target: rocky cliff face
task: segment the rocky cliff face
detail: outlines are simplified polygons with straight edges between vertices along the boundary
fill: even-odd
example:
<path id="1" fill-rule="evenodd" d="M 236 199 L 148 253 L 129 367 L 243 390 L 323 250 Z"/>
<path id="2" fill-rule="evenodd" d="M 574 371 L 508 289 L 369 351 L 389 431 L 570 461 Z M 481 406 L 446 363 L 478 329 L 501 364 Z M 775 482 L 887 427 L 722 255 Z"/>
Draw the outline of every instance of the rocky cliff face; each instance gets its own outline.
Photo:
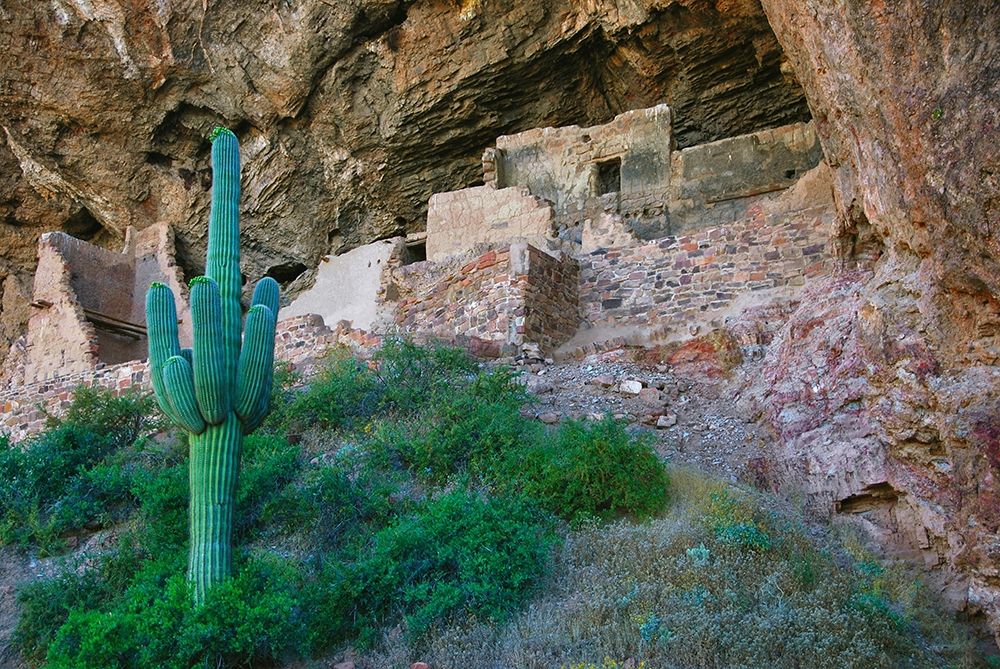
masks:
<path id="1" fill-rule="evenodd" d="M 776 432 L 776 479 L 805 487 L 817 507 L 852 516 L 892 549 L 924 561 L 956 603 L 987 614 L 1000 638 L 1000 305 L 1000 156 L 997 152 L 1000 122 L 1000 16 L 988 2 L 951 3 L 787 0 L 763 0 L 764 8 L 805 90 L 828 161 L 834 168 L 840 223 L 834 233 L 847 263 L 877 258 L 872 271 L 848 272 L 814 287 L 767 354 L 764 374 L 754 382 L 758 407 Z"/>
<path id="2" fill-rule="evenodd" d="M 479 0 L 403 0 L 196 2 L 129 3 L 116 0 L 16 0 L 0 5 L 0 230 L 6 250 L 0 268 L 3 290 L 0 342 L 7 342 L 24 320 L 36 239 L 40 231 L 59 229 L 109 245 L 119 244 L 126 227 L 167 220 L 175 226 L 181 263 L 196 274 L 205 242 L 209 177 L 207 132 L 220 121 L 236 129 L 244 149 L 244 251 L 251 279 L 265 273 L 289 281 L 326 254 L 404 231 L 420 230 L 429 194 L 470 185 L 480 178 L 479 156 L 497 135 L 545 125 L 602 123 L 620 112 L 666 101 L 675 107 L 678 142 L 694 143 L 809 118 L 802 91 L 786 65 L 759 3 L 754 0 L 603 0 L 508 3 Z"/>
<path id="3" fill-rule="evenodd" d="M 288 282 L 325 253 L 420 227 L 430 193 L 473 185 L 479 177 L 479 154 L 498 135 L 545 125 L 600 123 L 625 110 L 667 101 L 676 114 L 675 135 L 682 146 L 813 117 L 834 176 L 839 222 L 833 234 L 849 270 L 814 288 L 771 346 L 748 394 L 775 435 L 772 478 L 807 490 L 816 509 L 851 516 L 891 546 L 936 570 L 947 593 L 1000 621 L 1000 170 L 998 101 L 1000 95 L 1000 15 L 987 0 L 956 2 L 841 0 L 746 0 L 548 0 L 509 4 L 491 0 L 209 1 L 15 0 L 0 4 L 0 353 L 24 321 L 37 234 L 57 228 L 110 246 L 119 243 L 127 226 L 168 220 L 176 227 L 182 264 L 193 274 L 203 253 L 209 173 L 207 131 L 220 120 L 235 128 L 245 149 L 245 250 L 251 279 L 266 272 Z"/>

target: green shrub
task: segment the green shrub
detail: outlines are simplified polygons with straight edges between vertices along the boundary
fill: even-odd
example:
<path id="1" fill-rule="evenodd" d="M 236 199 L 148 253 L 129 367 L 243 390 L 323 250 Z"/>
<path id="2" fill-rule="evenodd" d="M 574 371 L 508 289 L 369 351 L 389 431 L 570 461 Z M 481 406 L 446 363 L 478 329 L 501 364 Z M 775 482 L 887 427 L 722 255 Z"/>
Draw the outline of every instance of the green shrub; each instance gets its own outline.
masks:
<path id="1" fill-rule="evenodd" d="M 295 608 L 299 583 L 295 570 L 272 558 L 255 558 L 242 566 L 237 577 L 212 589 L 201 607 L 193 608 L 191 593 L 183 575 L 175 575 L 164 583 L 138 583 L 132 586 L 112 609 L 75 609 L 48 648 L 47 666 L 53 669 L 174 669 L 185 669 L 202 664 L 209 666 L 243 666 L 272 662 L 300 652 L 305 630 Z"/>
<path id="2" fill-rule="evenodd" d="M 37 662 L 43 659 L 47 648 L 73 610 L 95 610 L 104 604 L 110 597 L 106 584 L 97 571 L 89 570 L 78 573 L 74 570 L 68 570 L 54 577 L 30 582 L 21 587 L 17 594 L 20 616 L 13 640 L 27 659 Z"/>
<path id="3" fill-rule="evenodd" d="M 335 464 L 308 468 L 301 480 L 289 485 L 268 504 L 264 512 L 265 520 L 284 529 L 286 534 L 299 534 L 311 549 L 321 551 L 338 549 L 349 543 L 359 543 L 367 533 L 363 531 L 373 527 L 384 527 L 396 510 L 389 498 L 397 491 L 393 481 L 377 472 L 362 471 L 354 474 L 341 464 Z"/>
<path id="4" fill-rule="evenodd" d="M 651 438 L 645 434 L 629 434 L 624 423 L 607 417 L 595 422 L 567 421 L 560 425 L 551 439 L 532 444 L 525 448 L 506 450 L 503 454 L 502 467 L 494 476 L 501 487 L 517 486 L 528 496 L 537 500 L 552 512 L 573 523 L 591 519 L 607 520 L 622 515 L 647 517 L 663 508 L 667 498 L 668 480 L 665 468 L 653 450 Z"/>
<path id="5" fill-rule="evenodd" d="M 14 447 L 5 439 L 0 440 L 0 542 L 25 546 L 36 543 L 43 554 L 58 552 L 65 547 L 64 535 L 87 526 L 102 526 L 121 519 L 134 507 L 135 501 L 130 492 L 137 452 L 132 445 L 152 432 L 158 425 L 150 399 L 131 392 L 117 397 L 109 391 L 91 388 L 80 388 L 74 394 L 73 402 L 62 419 L 52 419 L 48 428 L 24 444 Z"/>
<path id="6" fill-rule="evenodd" d="M 416 511 L 376 533 L 370 546 L 354 565 L 328 565 L 314 585 L 309 601 L 314 641 L 335 639 L 350 633 L 370 642 L 381 626 L 400 616 L 405 618 L 409 637 L 419 637 L 435 624 L 462 613 L 489 620 L 501 620 L 526 600 L 538 584 L 557 539 L 554 524 L 527 502 L 511 498 L 492 499 L 456 489 L 419 505 Z"/>
<path id="7" fill-rule="evenodd" d="M 102 388 L 81 386 L 74 391 L 72 401 L 63 418 L 50 418 L 50 426 L 68 425 L 100 435 L 109 442 L 112 449 L 122 449 L 163 428 L 166 424 L 152 395 L 130 390 L 119 395 Z"/>
<path id="8" fill-rule="evenodd" d="M 568 535 L 564 549 L 559 553 L 544 592 L 504 625 L 460 620 L 433 628 L 418 645 L 396 637 L 364 660 L 371 666 L 392 666 L 417 655 L 437 669 L 462 669 L 475 666 L 535 668 L 569 666 L 594 658 L 607 657 L 653 667 L 750 667 L 827 669 L 985 667 L 971 635 L 943 611 L 912 574 L 872 563 L 870 556 L 854 559 L 841 544 L 792 516 L 776 515 L 780 500 L 742 491 L 677 468 L 671 473 L 672 504 L 661 514 L 639 525 L 624 521 L 589 526 Z M 715 530 L 743 526 L 767 535 L 772 548 L 761 551 L 730 543 L 726 532 Z"/>
<path id="9" fill-rule="evenodd" d="M 404 461 L 416 475 L 427 481 L 439 484 L 466 468 L 477 474 L 485 473 L 496 459 L 509 452 L 518 452 L 539 438 L 541 430 L 537 423 L 522 416 L 521 409 L 529 400 L 529 396 L 507 369 L 479 371 L 464 387 L 454 389 L 408 424 L 411 429 L 395 435 L 400 438 L 394 446 Z"/>
<path id="10" fill-rule="evenodd" d="M 249 435 L 244 439 L 242 461 L 236 497 L 235 534 L 239 540 L 246 541 L 254 531 L 258 530 L 265 510 L 269 504 L 296 476 L 303 466 L 300 460 L 300 447 L 291 444 L 282 437 L 265 433 Z"/>
<path id="11" fill-rule="evenodd" d="M 378 408 L 380 397 L 380 387 L 375 376 L 365 363 L 338 350 L 331 353 L 322 369 L 307 388 L 287 391 L 287 396 L 276 408 L 275 414 L 266 425 L 269 429 L 291 435 L 300 435 L 311 429 L 328 430 L 350 429 L 361 419 L 370 415 Z"/>
<path id="12" fill-rule="evenodd" d="M 186 551 L 188 532 L 188 468 L 186 464 L 177 464 L 156 472 L 144 472 L 137 479 L 133 486 L 133 492 L 139 501 L 139 518 L 143 537 L 142 542 L 152 554 L 162 555 Z"/>
<path id="13" fill-rule="evenodd" d="M 408 339 L 389 339 L 374 356 L 375 373 L 383 389 L 382 401 L 386 408 L 403 413 L 413 412 L 443 399 L 453 389 L 462 385 L 475 374 L 480 365 L 463 349 L 436 344 L 426 347 L 418 346 Z"/>

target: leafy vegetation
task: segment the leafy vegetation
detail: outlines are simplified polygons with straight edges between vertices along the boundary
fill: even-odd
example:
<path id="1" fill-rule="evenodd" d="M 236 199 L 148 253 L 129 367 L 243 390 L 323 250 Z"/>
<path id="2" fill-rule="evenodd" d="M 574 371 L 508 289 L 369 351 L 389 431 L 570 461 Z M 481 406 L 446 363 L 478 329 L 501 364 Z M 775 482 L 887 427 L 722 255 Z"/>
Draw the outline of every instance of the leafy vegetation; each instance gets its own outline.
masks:
<path id="1" fill-rule="evenodd" d="M 107 525 L 123 518 L 135 505 L 130 490 L 136 471 L 134 460 L 142 441 L 161 425 L 151 399 L 131 392 L 116 397 L 107 391 L 85 387 L 77 390 L 64 419 L 51 419 L 49 428 L 21 447 L 11 446 L 5 438 L 0 438 L 0 543 L 37 547 L 44 556 L 65 549 L 67 537 L 87 526 L 93 528 Z"/>
<path id="2" fill-rule="evenodd" d="M 274 412 L 262 432 L 246 437 L 237 499 L 237 577 L 211 592 L 203 605 L 195 608 L 184 575 L 187 557 L 187 445 L 147 439 L 149 406 L 135 403 L 132 433 L 117 435 L 117 445 L 89 445 L 66 471 L 121 481 L 115 508 L 119 527 L 107 547 L 68 562 L 61 573 L 23 587 L 17 642 L 29 660 L 48 667 L 124 668 L 215 666 L 275 666 L 290 658 L 322 654 L 348 643 L 368 654 L 359 666 L 404 666 L 418 655 L 439 667 L 619 667 L 632 657 L 638 666 L 935 666 L 976 667 L 962 634 L 939 616 L 922 591 L 856 548 L 815 544 L 796 520 L 770 512 L 771 502 L 676 469 L 669 481 L 647 438 L 611 419 L 546 428 L 521 414 L 531 398 L 507 368 L 483 368 L 457 350 L 395 342 L 386 346 L 369 365 L 338 354 L 306 388 L 286 370 L 275 373 Z M 37 440 L 48 445 L 67 425 L 116 424 L 95 409 L 75 409 Z M 10 501 L 16 530 L 33 506 L 32 497 Z M 62 499 L 80 488 L 68 481 L 44 499 Z M 801 665 L 782 660 L 799 654 Z"/>

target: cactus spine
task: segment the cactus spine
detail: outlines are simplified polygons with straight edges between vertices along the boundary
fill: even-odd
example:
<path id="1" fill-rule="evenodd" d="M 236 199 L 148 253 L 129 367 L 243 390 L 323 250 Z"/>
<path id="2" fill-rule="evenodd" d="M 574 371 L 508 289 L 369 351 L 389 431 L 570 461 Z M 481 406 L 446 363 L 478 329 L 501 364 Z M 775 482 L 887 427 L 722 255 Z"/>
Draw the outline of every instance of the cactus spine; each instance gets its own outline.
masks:
<path id="1" fill-rule="evenodd" d="M 232 575 L 232 532 L 235 495 L 243 436 L 256 428 L 267 414 L 273 367 L 274 339 L 279 294 L 277 282 L 267 277 L 257 283 L 244 331 L 240 299 L 242 281 L 239 265 L 239 151 L 236 136 L 228 129 L 216 128 L 211 135 L 213 180 L 206 276 L 193 278 L 190 285 L 191 318 L 194 338 L 193 349 L 179 348 L 176 309 L 172 292 L 164 284 L 154 283 L 147 293 L 146 313 L 149 336 L 149 359 L 153 389 L 162 411 L 189 434 L 190 524 L 189 579 L 194 587 L 196 602 L 201 603 L 210 587 Z"/>

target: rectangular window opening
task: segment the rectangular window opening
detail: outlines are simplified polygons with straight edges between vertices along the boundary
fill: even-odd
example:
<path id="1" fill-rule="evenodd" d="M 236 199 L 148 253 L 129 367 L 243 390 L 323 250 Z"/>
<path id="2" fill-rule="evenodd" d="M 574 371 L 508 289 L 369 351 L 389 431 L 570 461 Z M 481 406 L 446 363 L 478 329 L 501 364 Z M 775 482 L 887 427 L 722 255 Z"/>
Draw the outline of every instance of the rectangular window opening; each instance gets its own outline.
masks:
<path id="1" fill-rule="evenodd" d="M 599 196 L 621 191 L 621 157 L 599 162 L 596 164 L 595 195 Z"/>

